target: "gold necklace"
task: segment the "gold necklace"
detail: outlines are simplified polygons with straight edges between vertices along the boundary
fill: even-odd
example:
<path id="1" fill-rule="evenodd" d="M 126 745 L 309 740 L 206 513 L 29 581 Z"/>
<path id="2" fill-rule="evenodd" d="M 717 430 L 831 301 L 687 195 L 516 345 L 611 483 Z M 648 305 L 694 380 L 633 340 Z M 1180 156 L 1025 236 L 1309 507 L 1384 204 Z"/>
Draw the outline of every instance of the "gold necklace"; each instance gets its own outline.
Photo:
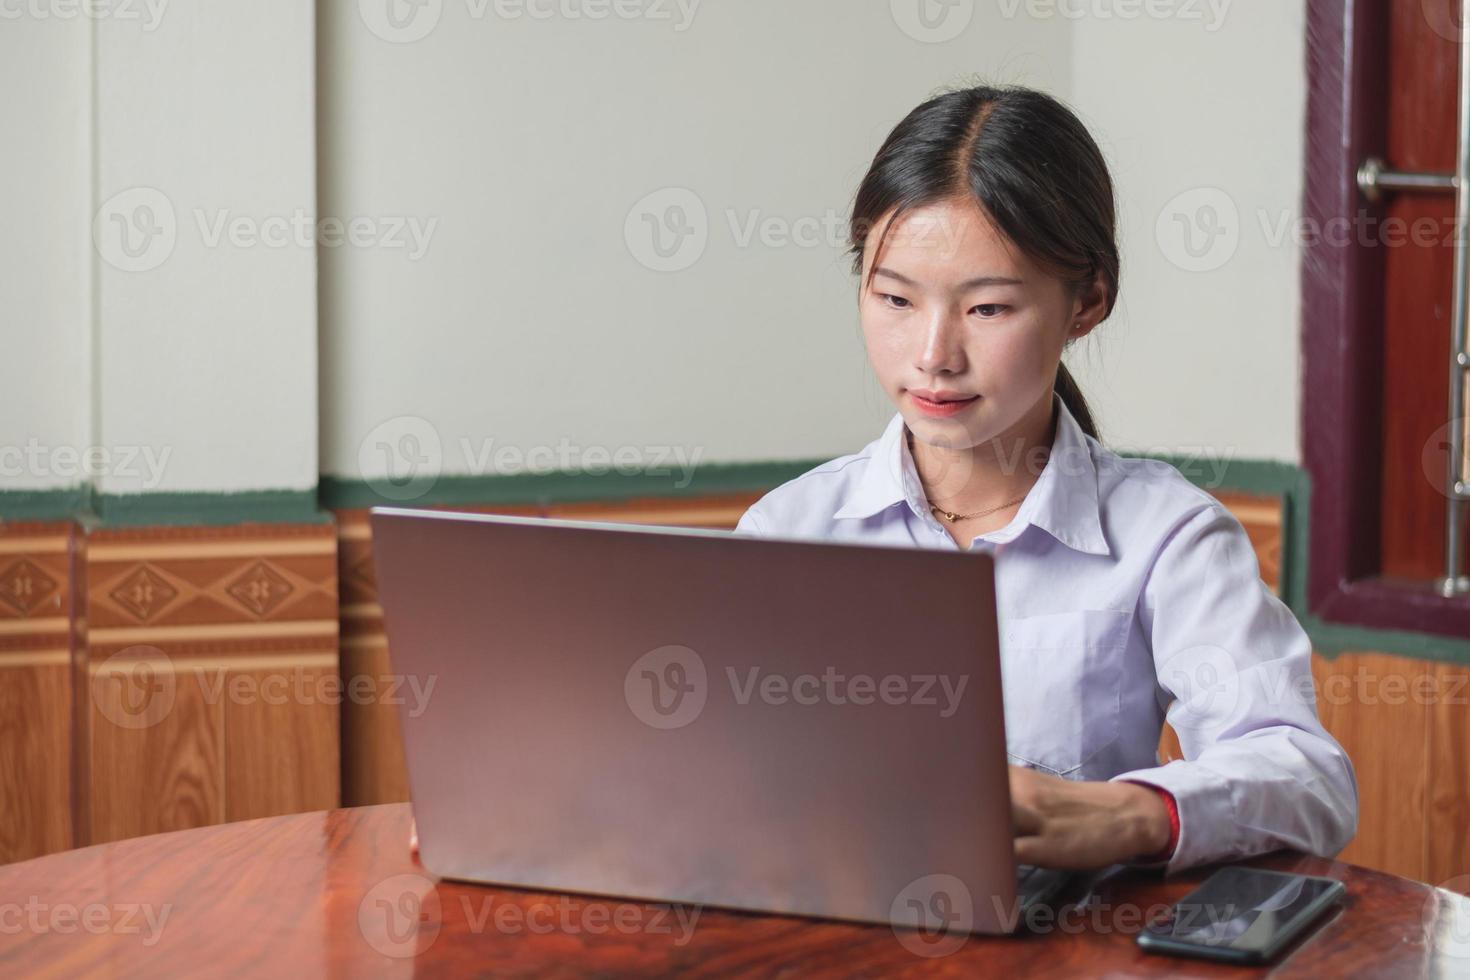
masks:
<path id="1" fill-rule="evenodd" d="M 959 514 L 945 510 L 931 503 L 930 510 L 936 515 L 952 523 L 962 520 L 966 520 L 986 515 L 1006 508 L 1024 500 L 1027 494 L 1023 494 L 1018 497 L 997 506 L 969 514 Z M 912 456 L 912 434 L 906 431 L 905 438 Z"/>
<path id="2" fill-rule="evenodd" d="M 1005 508 L 1024 500 L 1026 495 L 1023 495 L 1005 503 L 985 510 L 963 515 L 944 510 L 930 503 L 930 510 L 937 515 L 952 523 L 960 520 L 964 520 L 986 515 Z"/>

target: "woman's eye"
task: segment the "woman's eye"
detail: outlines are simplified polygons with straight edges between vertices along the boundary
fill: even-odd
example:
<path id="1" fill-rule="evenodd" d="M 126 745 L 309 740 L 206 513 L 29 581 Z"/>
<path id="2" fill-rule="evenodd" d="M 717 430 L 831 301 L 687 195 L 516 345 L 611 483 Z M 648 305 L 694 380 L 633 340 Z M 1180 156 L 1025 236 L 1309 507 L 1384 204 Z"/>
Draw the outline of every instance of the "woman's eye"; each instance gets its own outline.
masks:
<path id="1" fill-rule="evenodd" d="M 974 307 L 972 311 L 979 311 L 982 318 L 993 318 L 999 315 L 999 312 L 1009 308 L 1000 304 L 982 304 Z"/>
<path id="2" fill-rule="evenodd" d="M 909 301 L 901 297 L 890 294 L 880 294 L 879 295 L 880 300 L 895 309 L 907 309 L 909 306 Z"/>

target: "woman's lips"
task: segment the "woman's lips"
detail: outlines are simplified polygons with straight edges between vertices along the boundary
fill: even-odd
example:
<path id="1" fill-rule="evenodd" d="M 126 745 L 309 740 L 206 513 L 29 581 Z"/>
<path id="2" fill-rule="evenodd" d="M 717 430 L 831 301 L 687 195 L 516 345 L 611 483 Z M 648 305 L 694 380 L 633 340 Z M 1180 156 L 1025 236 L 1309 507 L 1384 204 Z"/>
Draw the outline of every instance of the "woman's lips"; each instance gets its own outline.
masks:
<path id="1" fill-rule="evenodd" d="M 919 395 L 912 391 L 906 393 L 921 412 L 931 417 L 948 417 L 958 414 L 979 400 L 978 395 L 956 400 L 932 400 Z"/>

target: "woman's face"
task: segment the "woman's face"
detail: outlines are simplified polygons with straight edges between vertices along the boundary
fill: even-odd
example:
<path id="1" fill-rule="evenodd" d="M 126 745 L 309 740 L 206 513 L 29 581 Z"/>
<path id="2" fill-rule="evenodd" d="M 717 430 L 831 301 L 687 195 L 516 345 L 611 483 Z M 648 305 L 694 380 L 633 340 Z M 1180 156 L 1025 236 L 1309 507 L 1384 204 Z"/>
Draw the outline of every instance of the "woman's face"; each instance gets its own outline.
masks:
<path id="1" fill-rule="evenodd" d="M 1033 424 L 1049 425 L 1051 394 L 1064 343 L 1088 333 L 1102 316 L 1101 302 L 1086 303 L 1073 296 L 1063 281 L 1044 272 L 1018 252 L 972 200 L 959 199 L 915 209 L 889 230 L 890 213 L 867 236 L 862 283 L 872 282 L 860 296 L 860 319 L 868 354 L 879 382 L 898 408 L 918 442 L 949 449 L 966 449 L 1005 435 L 1028 434 Z M 873 251 L 887 230 L 887 237 L 875 272 Z"/>

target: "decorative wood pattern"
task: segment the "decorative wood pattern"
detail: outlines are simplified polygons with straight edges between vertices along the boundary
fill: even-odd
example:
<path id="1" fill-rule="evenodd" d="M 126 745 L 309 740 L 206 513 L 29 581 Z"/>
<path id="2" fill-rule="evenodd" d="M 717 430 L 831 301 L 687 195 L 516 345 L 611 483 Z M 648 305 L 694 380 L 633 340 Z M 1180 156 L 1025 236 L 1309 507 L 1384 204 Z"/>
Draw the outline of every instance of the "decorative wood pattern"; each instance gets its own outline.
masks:
<path id="1" fill-rule="evenodd" d="M 22 928 L 0 944 L 0 972 L 8 976 L 173 976 L 199 973 L 280 977 L 309 973 L 325 976 L 892 976 L 1234 976 L 1246 970 L 1142 953 L 1134 941 L 1141 924 L 1194 888 L 1210 868 L 1167 878 L 1141 871 L 1124 872 L 1097 885 L 1089 907 L 1068 906 L 1079 890 L 1066 893 L 1056 922 L 1041 920 L 1035 934 L 1005 937 L 965 936 L 953 951 L 935 957 L 916 933 L 886 927 L 530 891 L 435 880 L 412 858 L 407 844 L 411 808 L 402 804 L 290 816 L 125 841 L 0 868 L 0 895 L 26 896 L 46 910 L 73 910 L 73 926 L 86 908 L 97 928 Z M 1464 975 L 1469 953 L 1462 926 L 1470 917 L 1470 899 L 1401 878 L 1337 862 L 1282 853 L 1249 863 L 1285 871 L 1329 876 L 1345 882 L 1346 901 L 1273 965 L 1275 977 Z"/>
<path id="2" fill-rule="evenodd" d="M 72 555 L 76 534 L 71 523 L 0 523 L 0 864 L 72 847 L 74 830 L 71 786 L 73 685 L 72 678 L 74 581 Z"/>
<path id="3" fill-rule="evenodd" d="M 335 533 L 329 525 L 244 525 L 222 528 L 192 527 L 136 528 L 94 531 L 86 538 L 88 709 L 84 714 L 80 768 L 87 789 L 90 841 L 97 842 L 240 819 L 335 806 L 339 801 L 339 717 L 344 697 L 337 673 L 338 608 Z"/>

